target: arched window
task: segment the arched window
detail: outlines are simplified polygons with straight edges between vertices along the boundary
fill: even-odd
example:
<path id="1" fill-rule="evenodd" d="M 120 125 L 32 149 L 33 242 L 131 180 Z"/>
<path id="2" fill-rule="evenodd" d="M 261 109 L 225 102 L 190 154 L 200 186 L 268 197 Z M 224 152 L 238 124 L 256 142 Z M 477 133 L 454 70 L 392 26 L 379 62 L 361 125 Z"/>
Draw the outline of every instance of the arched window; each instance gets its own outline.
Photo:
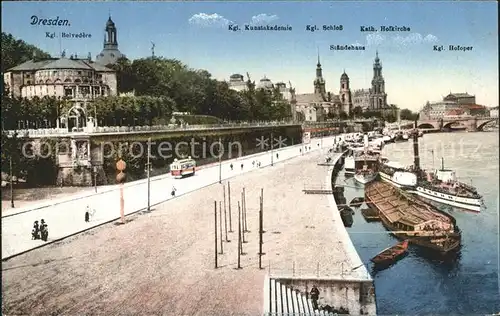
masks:
<path id="1" fill-rule="evenodd" d="M 46 84 L 50 84 L 51 82 L 50 78 L 49 80 L 48 78 L 45 82 Z"/>
<path id="2" fill-rule="evenodd" d="M 71 83 L 72 81 L 72 80 L 68 78 L 63 81 L 66 83 Z"/>
<path id="3" fill-rule="evenodd" d="M 75 79 L 75 81 L 73 81 L 77 84 L 80 84 L 81 82 L 81 80 L 79 79 Z"/>
<path id="4" fill-rule="evenodd" d="M 60 84 L 62 82 L 61 79 L 57 78 L 54 82 L 56 84 Z"/>

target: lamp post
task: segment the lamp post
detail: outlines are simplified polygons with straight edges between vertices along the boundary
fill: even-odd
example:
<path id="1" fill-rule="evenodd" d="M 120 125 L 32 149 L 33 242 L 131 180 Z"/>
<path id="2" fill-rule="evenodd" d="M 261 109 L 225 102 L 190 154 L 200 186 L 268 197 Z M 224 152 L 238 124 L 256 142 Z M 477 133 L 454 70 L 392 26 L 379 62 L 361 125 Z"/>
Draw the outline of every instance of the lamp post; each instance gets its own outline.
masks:
<path id="1" fill-rule="evenodd" d="M 14 202 L 13 185 L 13 172 L 12 161 L 12 157 L 10 157 L 10 162 L 9 160 L 10 168 L 10 185 L 11 203 L 11 208 L 13 208 L 15 207 Z"/>
<path id="2" fill-rule="evenodd" d="M 116 177 L 117 182 L 120 184 L 120 211 L 121 223 L 123 224 L 125 223 L 124 210 L 124 193 L 123 184 L 125 181 L 126 176 L 124 172 L 123 172 L 126 168 L 126 163 L 121 158 L 116 164 L 116 168 L 119 172 Z"/>
<path id="3" fill-rule="evenodd" d="M 222 163 L 221 165 L 222 160 L 222 156 L 223 152 L 222 147 L 221 138 L 219 138 L 219 154 L 218 152 L 219 160 L 219 182 L 221 185 L 222 181 Z"/>
<path id="4" fill-rule="evenodd" d="M 273 137 L 273 133 L 271 133 L 271 166 L 273 166 L 273 143 L 274 139 Z"/>
<path id="5" fill-rule="evenodd" d="M 97 193 L 97 167 L 95 166 L 93 167 L 94 177 L 94 181 L 95 193 Z"/>
<path id="6" fill-rule="evenodd" d="M 148 146 L 147 161 L 146 165 L 147 169 L 147 194 L 148 198 L 147 207 L 147 211 L 150 211 L 150 175 L 151 165 L 150 161 L 151 145 L 151 138 L 149 138 L 148 141 Z"/>

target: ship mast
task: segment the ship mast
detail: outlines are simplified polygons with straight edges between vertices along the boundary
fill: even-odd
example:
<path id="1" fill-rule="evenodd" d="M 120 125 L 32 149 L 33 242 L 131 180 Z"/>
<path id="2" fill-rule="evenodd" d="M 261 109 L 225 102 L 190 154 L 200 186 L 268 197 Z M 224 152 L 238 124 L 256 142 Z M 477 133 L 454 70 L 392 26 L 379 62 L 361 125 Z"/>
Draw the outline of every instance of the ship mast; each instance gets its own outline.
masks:
<path id="1" fill-rule="evenodd" d="M 417 172 L 420 171 L 420 166 L 419 151 L 418 138 L 417 121 L 415 121 L 414 125 L 414 129 L 412 132 L 413 141 L 414 161 L 414 168 Z"/>

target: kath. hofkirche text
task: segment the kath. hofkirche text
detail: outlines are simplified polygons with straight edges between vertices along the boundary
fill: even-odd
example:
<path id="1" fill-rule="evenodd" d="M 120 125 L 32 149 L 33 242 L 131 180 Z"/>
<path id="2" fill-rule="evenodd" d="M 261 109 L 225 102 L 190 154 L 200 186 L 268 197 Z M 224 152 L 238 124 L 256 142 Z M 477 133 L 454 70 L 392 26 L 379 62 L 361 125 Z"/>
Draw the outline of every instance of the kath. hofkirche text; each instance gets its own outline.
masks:
<path id="1" fill-rule="evenodd" d="M 376 31 L 385 32 L 410 32 L 412 28 L 405 26 L 381 26 L 377 29 L 376 27 L 372 26 L 361 26 L 360 29 L 361 32 L 378 32 Z"/>

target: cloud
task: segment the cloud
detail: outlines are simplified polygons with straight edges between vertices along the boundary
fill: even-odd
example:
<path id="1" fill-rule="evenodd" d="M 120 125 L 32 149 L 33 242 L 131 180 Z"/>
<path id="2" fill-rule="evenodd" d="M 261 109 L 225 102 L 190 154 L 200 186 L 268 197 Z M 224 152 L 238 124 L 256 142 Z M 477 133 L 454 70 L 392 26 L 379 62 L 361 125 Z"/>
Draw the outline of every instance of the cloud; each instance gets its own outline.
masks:
<path id="1" fill-rule="evenodd" d="M 401 36 L 400 34 L 390 37 L 387 37 L 378 32 L 374 32 L 376 33 L 371 33 L 366 36 L 366 41 L 367 45 L 372 46 L 376 46 L 386 42 L 390 45 L 401 46 L 409 46 L 421 44 L 426 43 L 435 43 L 439 41 L 437 37 L 431 34 L 424 36 L 419 33 L 411 33 L 405 36 Z"/>
<path id="2" fill-rule="evenodd" d="M 190 24 L 199 25 L 199 26 L 208 27 L 223 27 L 228 25 L 233 22 L 216 13 L 211 14 L 201 13 L 197 13 L 199 14 L 195 14 L 188 20 Z"/>
<path id="3" fill-rule="evenodd" d="M 425 43 L 434 43 L 438 41 L 437 37 L 431 34 L 424 36 L 418 33 L 412 33 L 405 36 L 397 35 L 392 39 L 395 44 L 401 46 L 407 46 L 420 44 Z"/>
<path id="4" fill-rule="evenodd" d="M 368 46 L 378 45 L 385 41 L 386 37 L 378 32 L 374 33 L 371 33 L 366 36 L 366 41 Z"/>
<path id="5" fill-rule="evenodd" d="M 273 21 L 278 19 L 278 16 L 276 15 L 269 15 L 264 13 L 253 16 L 251 19 L 251 24 L 265 24 Z"/>

